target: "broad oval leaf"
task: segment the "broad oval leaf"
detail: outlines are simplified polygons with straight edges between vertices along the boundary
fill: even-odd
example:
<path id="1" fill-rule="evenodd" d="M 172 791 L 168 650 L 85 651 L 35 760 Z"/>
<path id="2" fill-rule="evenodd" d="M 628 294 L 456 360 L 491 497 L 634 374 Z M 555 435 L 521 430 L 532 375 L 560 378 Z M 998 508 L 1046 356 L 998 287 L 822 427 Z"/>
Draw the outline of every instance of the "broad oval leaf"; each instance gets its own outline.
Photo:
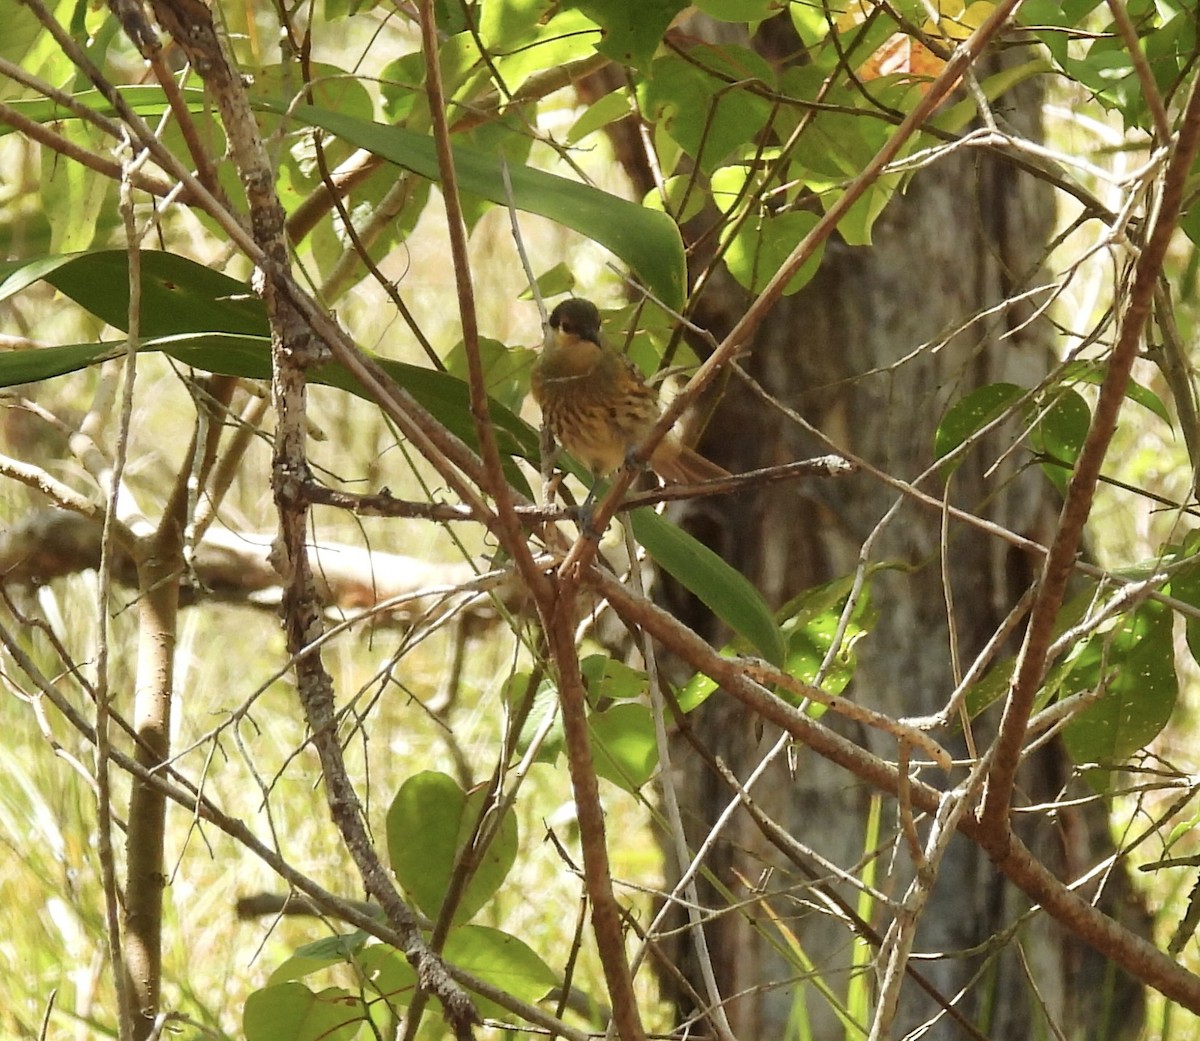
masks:
<path id="1" fill-rule="evenodd" d="M 818 215 L 808 212 L 790 212 L 775 215 L 763 214 L 731 226 L 735 233 L 728 243 L 725 259 L 727 267 L 738 283 L 751 292 L 758 292 L 776 274 L 795 248 L 818 223 Z M 788 282 L 783 292 L 786 296 L 796 293 L 813 278 L 820 265 L 824 248 L 822 243 Z"/>
<path id="2" fill-rule="evenodd" d="M 589 727 L 596 773 L 627 791 L 634 793 L 652 777 L 658 763 L 658 754 L 651 711 L 643 704 L 627 702 L 611 706 L 606 711 L 589 714 Z"/>
<path id="3" fill-rule="evenodd" d="M 664 34 L 676 17 L 688 5 L 682 0 L 640 0 L 636 4 L 626 0 L 569 0 L 564 6 L 578 8 L 601 28 L 595 49 L 621 64 L 638 67 L 648 64 L 661 43 Z"/>
<path id="4" fill-rule="evenodd" d="M 691 49 L 686 57 L 668 53 L 655 60 L 648 76 L 639 83 L 637 90 L 642 112 L 692 157 L 706 174 L 710 174 L 740 146 L 752 141 L 771 117 L 771 103 L 751 91 L 730 90 L 730 83 L 758 80 L 773 84 L 773 70 L 758 54 L 745 48 L 730 45 L 717 47 L 698 46 Z"/>
<path id="5" fill-rule="evenodd" d="M 359 929 L 351 933 L 327 936 L 299 947 L 272 972 L 268 982 L 272 985 L 301 979 L 315 972 L 352 961 L 367 941 L 367 934 Z"/>
<path id="6" fill-rule="evenodd" d="M 465 794 L 454 779 L 437 771 L 425 771 L 405 780 L 387 812 L 387 842 L 393 873 L 420 909 L 432 919 L 439 915 L 459 852 L 472 838 L 471 832 L 487 792 L 481 788 Z M 505 879 L 515 860 L 517 847 L 517 821 L 510 808 L 466 886 L 453 919 L 459 923 L 470 919 L 493 895 Z"/>
<path id="7" fill-rule="evenodd" d="M 315 993 L 299 982 L 288 982 L 262 989 L 249 995 L 243 1010 L 243 1029 L 246 1041 L 350 1041 L 367 1018 L 367 1008 L 360 998 L 340 988 L 331 988 Z"/>
<path id="8" fill-rule="evenodd" d="M 645 672 L 631 667 L 619 660 L 604 654 L 591 654 L 580 661 L 580 671 L 585 683 L 589 702 L 593 705 L 611 700 L 631 700 L 640 698 L 647 692 L 648 680 Z"/>
<path id="9" fill-rule="evenodd" d="M 518 937 L 490 927 L 467 925 L 449 932 L 443 954 L 446 960 L 527 1003 L 538 1002 L 553 988 L 560 984 L 560 980 L 537 953 Z M 511 1013 L 484 999 L 475 998 L 481 1014 L 510 1019 Z"/>
<path id="10" fill-rule="evenodd" d="M 1035 451 L 1050 458 L 1041 467 L 1061 494 L 1065 494 L 1070 474 L 1086 439 L 1091 420 L 1091 414 L 1087 403 L 1077 391 L 1069 388 L 1058 388 L 1052 392 L 1054 397 L 1030 433 L 1030 443 Z"/>
<path id="11" fill-rule="evenodd" d="M 1104 689 L 1098 700 L 1072 719 L 1062 732 L 1065 746 L 1075 763 L 1120 763 L 1147 744 L 1164 728 L 1172 713 L 1179 692 L 1174 666 L 1172 613 L 1163 605 L 1147 600 L 1121 622 L 1115 633 L 1093 635 L 1072 673 L 1065 694 L 1094 688 L 1103 681 Z"/>
<path id="12" fill-rule="evenodd" d="M 1000 382 L 977 388 L 949 408 L 943 417 L 935 433 L 934 444 L 935 458 L 940 459 L 961 445 L 971 436 L 1008 410 L 1027 393 L 1026 389 L 1011 383 Z"/>

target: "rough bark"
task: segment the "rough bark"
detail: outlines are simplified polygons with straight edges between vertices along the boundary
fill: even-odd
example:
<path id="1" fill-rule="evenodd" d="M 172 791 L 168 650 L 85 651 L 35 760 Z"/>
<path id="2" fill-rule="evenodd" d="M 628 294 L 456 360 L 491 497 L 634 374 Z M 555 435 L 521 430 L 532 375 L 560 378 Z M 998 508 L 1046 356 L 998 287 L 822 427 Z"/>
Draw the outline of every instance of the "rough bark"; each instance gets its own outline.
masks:
<path id="1" fill-rule="evenodd" d="M 1004 302 L 1037 282 L 1053 219 L 1051 188 L 995 158 L 960 155 L 918 175 L 877 224 L 871 249 L 830 242 L 820 274 L 803 292 L 783 302 L 760 331 L 743 365 L 765 389 L 837 442 L 895 476 L 912 480 L 931 464 L 935 424 L 947 405 L 975 387 L 1004 380 L 1032 387 L 1047 373 L 1053 357 L 1052 328 L 1030 318 L 1037 301 Z M 960 1007 L 990 1038 L 1025 1038 L 1044 1030 L 1047 1013 L 1068 1037 L 1125 1037 L 1141 1018 L 1142 991 L 1057 927 L 1037 916 L 1017 934 L 1027 966 L 1022 966 L 1012 942 L 1001 952 L 957 958 L 1013 924 L 1025 906 L 975 845 L 954 839 L 917 938 L 916 951 L 952 954 L 917 966 L 948 999 L 972 982 Z M 897 495 L 866 474 L 848 480 L 774 489 L 698 505 L 687 524 L 748 575 L 772 604 L 781 604 L 801 590 L 854 570 L 864 544 Z M 912 716 L 939 710 L 954 687 L 945 583 L 939 552 L 941 517 L 907 503 L 877 540 L 870 559 L 899 565 L 874 577 L 872 595 L 879 618 L 860 652 L 852 696 L 886 713 Z M 719 915 L 708 928 L 719 980 L 739 1037 L 782 1037 L 799 1002 L 806 1008 L 814 1036 L 833 1036 L 843 1028 L 778 952 L 778 933 L 752 902 L 747 912 Z M 744 812 L 728 827 L 707 866 L 741 901 L 771 866 L 772 911 L 796 936 L 826 982 L 844 995 L 853 951 L 846 923 L 815 911 L 802 880 L 769 845 Z M 850 872 L 863 859 L 870 792 L 815 756 L 801 754 L 794 776 L 782 764 L 755 789 L 763 809 L 803 842 Z M 946 557 L 958 648 L 965 669 L 1035 577 L 1037 562 L 977 531 L 954 525 Z M 1049 482 L 1011 453 L 985 478 L 1015 436 L 1011 427 L 990 438 L 953 476 L 950 501 L 1042 542 L 1052 528 L 1058 504 Z M 708 431 L 704 453 L 734 472 L 771 465 L 825 450 L 734 380 Z M 1110 846 L 1102 806 L 1028 824 L 1020 833 L 1042 860 L 1068 879 L 1097 862 Z M 699 739 L 744 779 L 767 747 L 735 701 L 711 698 L 694 723 Z M 690 802 L 695 847 L 731 794 L 701 757 L 682 754 L 679 789 Z M 1069 778 L 1061 752 L 1052 744 L 1027 765 L 1020 782 L 1029 803 L 1061 796 Z M 747 303 L 739 290 L 719 284 L 701 300 L 697 319 L 720 339 Z M 1001 102 L 1004 116 L 1030 137 L 1038 137 L 1040 93 L 1028 85 Z M 1144 918 L 1119 867 L 1101 898 L 1119 919 L 1136 926 Z M 938 1009 L 916 986 L 905 986 L 897 1027 L 911 1030 Z M 899 897 L 909 878 L 903 851 L 880 859 L 879 888 Z M 668 585 L 670 604 L 685 621 L 719 637 L 698 605 Z M 925 1037 L 962 1037 L 960 1027 L 945 1020 Z M 884 806 L 884 844 L 896 829 L 895 805 Z M 617 148 L 637 180 L 636 150 Z M 716 908 L 731 901 L 711 889 L 701 896 Z M 762 47 L 789 54 L 791 48 L 763 38 Z"/>

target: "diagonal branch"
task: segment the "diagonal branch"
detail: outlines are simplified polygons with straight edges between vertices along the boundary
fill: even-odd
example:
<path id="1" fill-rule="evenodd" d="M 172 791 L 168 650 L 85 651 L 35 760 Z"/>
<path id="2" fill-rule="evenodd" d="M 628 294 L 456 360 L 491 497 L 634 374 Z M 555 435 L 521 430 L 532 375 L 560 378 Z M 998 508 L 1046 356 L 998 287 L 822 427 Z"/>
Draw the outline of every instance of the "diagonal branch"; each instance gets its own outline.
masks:
<path id="1" fill-rule="evenodd" d="M 723 657 L 697 635 L 657 605 L 634 594 L 613 577 L 594 568 L 585 572 L 582 580 L 597 590 L 626 618 L 633 621 L 689 665 L 720 683 L 723 692 L 778 726 L 820 756 L 882 792 L 899 798 L 902 786 L 913 809 L 936 814 L 944 794 L 938 788 L 915 779 L 902 778 L 898 769 L 771 694 L 767 689 L 747 677 L 736 661 Z M 987 828 L 971 814 L 963 814 L 957 823 L 958 830 L 989 852 L 998 870 L 1075 935 L 1147 985 L 1194 1012 L 1200 1013 L 1200 977 L 1184 968 L 1177 961 L 1094 906 L 1071 885 L 1057 878 L 1014 834 L 1001 852 L 989 848 Z"/>
<path id="2" fill-rule="evenodd" d="M 1158 210 L 1147 241 L 1136 262 L 1132 287 L 1090 427 L 1070 481 L 1054 539 L 1043 567 L 1038 597 L 1033 607 L 996 740 L 994 764 L 988 780 L 981 816 L 989 854 L 1004 857 L 1012 838 L 1008 814 L 1024 739 L 1053 638 L 1054 621 L 1061 606 L 1091 508 L 1101 467 L 1113 434 L 1151 307 L 1166 253 L 1179 218 L 1187 181 L 1200 144 L 1200 80 L 1194 80 L 1174 149 L 1166 170 Z"/>

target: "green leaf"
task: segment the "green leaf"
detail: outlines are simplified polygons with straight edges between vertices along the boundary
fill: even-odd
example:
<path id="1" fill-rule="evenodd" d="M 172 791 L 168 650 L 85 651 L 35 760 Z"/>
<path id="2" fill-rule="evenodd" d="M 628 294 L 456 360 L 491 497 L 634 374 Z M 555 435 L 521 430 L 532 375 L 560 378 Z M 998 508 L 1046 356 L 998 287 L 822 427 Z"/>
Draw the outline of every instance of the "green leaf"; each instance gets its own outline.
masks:
<path id="1" fill-rule="evenodd" d="M 1189 563 L 1181 567 L 1171 575 L 1169 591 L 1172 596 L 1200 609 L 1200 558 L 1194 557 Z M 1200 621 L 1190 616 L 1185 618 L 1185 633 L 1187 645 L 1194 660 L 1200 664 Z M 1195 547 L 1190 547 L 1194 553 Z"/>
<path id="2" fill-rule="evenodd" d="M 1043 464 L 1042 468 L 1061 494 L 1065 494 L 1070 473 L 1086 438 L 1091 419 L 1090 409 L 1080 394 L 1074 390 L 1059 388 L 1052 391 L 1053 401 L 1030 432 L 1030 441 L 1035 452 L 1044 454 L 1066 465 L 1066 469 L 1054 463 Z"/>
<path id="3" fill-rule="evenodd" d="M 243 1012 L 243 1029 L 246 1041 L 350 1041 L 367 1017 L 366 1007 L 359 998 L 340 988 L 329 988 L 316 994 L 300 983 L 289 982 L 258 990 L 248 996 Z"/>
<path id="4" fill-rule="evenodd" d="M 717 20 L 729 22 L 760 22 L 796 5 L 777 0 L 698 0 L 697 7 L 706 14 Z"/>
<path id="5" fill-rule="evenodd" d="M 745 639 L 773 664 L 782 665 L 787 654 L 783 636 L 771 612 L 756 589 L 744 576 L 698 540 L 648 509 L 631 511 L 630 520 L 636 538 L 660 567 L 693 593 L 723 621 Z"/>
<path id="6" fill-rule="evenodd" d="M 1001 660 L 988 671 L 983 678 L 969 689 L 967 695 L 967 710 L 973 718 L 1001 697 L 1007 696 L 1010 687 L 1015 661 L 1014 657 L 1010 656 Z M 1083 589 L 1067 600 L 1060 609 L 1054 621 L 1052 635 L 1055 639 L 1073 627 L 1079 624 L 1094 601 L 1096 586 L 1095 582 L 1088 582 Z M 1036 699 L 1036 708 L 1043 708 L 1062 688 L 1063 679 L 1073 667 L 1073 662 L 1069 660 L 1056 665 L 1046 680 Z"/>
<path id="7" fill-rule="evenodd" d="M 253 89 L 256 102 L 268 97 L 283 110 L 307 87 L 315 104 L 361 118 L 370 118 L 374 111 L 373 100 L 362 79 L 335 65 L 323 62 L 312 62 L 309 67 L 312 77 L 310 84 L 301 80 L 295 62 L 260 66 L 254 73 Z M 259 128 L 265 137 L 276 129 L 276 125 L 265 123 Z"/>
<path id="8" fill-rule="evenodd" d="M 676 16 L 688 5 L 682 0 L 640 0 L 636 4 L 626 0 L 567 0 L 564 6 L 580 9 L 601 28 L 603 40 L 595 48 L 620 64 L 642 68 L 649 63 L 667 29 Z"/>
<path id="9" fill-rule="evenodd" d="M 394 1008 L 405 1006 L 409 1003 L 416 988 L 416 974 L 406 958 L 397 950 L 386 944 L 373 944 L 362 951 L 356 960 L 363 975 L 370 983 L 373 989 Z"/>
<path id="10" fill-rule="evenodd" d="M 268 980 L 271 985 L 298 980 L 320 970 L 352 961 L 367 939 L 367 934 L 359 929 L 351 933 L 325 937 L 302 946 L 280 964 L 272 973 Z"/>
<path id="11" fill-rule="evenodd" d="M 39 193 L 39 206 L 49 223 L 51 231 L 50 250 L 57 252 L 69 252 L 87 248 L 96 236 L 97 228 L 102 221 L 110 226 L 116 221 L 116 186 L 105 177 L 101 177 L 79 163 L 65 161 L 55 150 L 41 149 L 41 183 Z M 95 152 L 104 150 L 106 140 L 96 127 L 69 125 L 60 132 L 82 150 Z M 102 216 L 102 210 L 108 210 L 107 219 Z"/>
<path id="12" fill-rule="evenodd" d="M 880 177 L 855 200 L 838 223 L 838 234 L 851 246 L 868 246 L 872 245 L 871 232 L 874 224 L 894 195 L 901 182 L 901 175 L 886 175 Z"/>
<path id="13" fill-rule="evenodd" d="M 735 150 L 753 140 L 770 119 L 771 105 L 767 100 L 748 91 L 731 89 L 730 83 L 754 78 L 773 83 L 773 72 L 761 57 L 749 50 L 735 47 L 709 48 L 697 46 L 691 52 L 692 62 L 671 53 L 655 60 L 650 75 L 639 84 L 638 96 L 643 112 L 695 159 L 703 172 L 709 174 L 730 157 Z M 702 62 L 706 68 L 697 67 L 696 61 Z"/>
<path id="14" fill-rule="evenodd" d="M 643 206 L 661 210 L 670 214 L 677 223 L 684 224 L 700 213 L 708 195 L 697 182 L 695 176 L 689 175 L 673 175 L 666 179 L 660 192 L 658 187 L 651 188 L 643 198 Z"/>
<path id="15" fill-rule="evenodd" d="M 592 744 L 596 773 L 627 791 L 634 793 L 653 776 L 658 764 L 658 756 L 652 714 L 644 704 L 625 702 L 613 706 L 602 712 L 594 712 L 589 717 L 589 731 Z"/>
<path id="16" fill-rule="evenodd" d="M 494 65 L 509 91 L 516 93 L 524 82 L 536 73 L 587 57 L 600 47 L 601 35 L 594 21 L 578 10 L 563 9 L 543 23 L 549 6 L 543 0 L 523 4 L 505 0 L 504 3 L 482 4 L 483 19 L 480 28 L 486 30 L 490 13 L 506 21 L 516 7 L 533 21 L 524 32 L 521 26 L 505 26 L 502 32 L 484 33 L 485 42 L 489 49 L 489 63 Z M 536 116 L 529 119 L 529 124 L 536 122 Z"/>
<path id="17" fill-rule="evenodd" d="M 685 714 L 692 711 L 701 704 L 720 687 L 719 683 L 703 673 L 696 673 L 677 691 L 676 699 L 681 711 Z"/>
<path id="18" fill-rule="evenodd" d="M 157 86 L 127 85 L 115 88 L 132 110 L 152 122 L 170 108 L 161 88 Z M 21 115 L 35 122 L 46 124 L 79 120 L 79 117 L 61 107 L 55 102 L 39 96 L 35 98 L 15 99 L 7 102 Z M 99 91 L 94 89 L 73 93 L 72 97 L 85 106 L 101 114 L 111 117 L 117 117 L 115 109 Z M 201 112 L 207 104 L 203 88 L 180 87 L 180 95 L 190 112 Z M 8 124 L 0 121 L 0 138 L 15 130 Z"/>
<path id="19" fill-rule="evenodd" d="M 645 672 L 631 667 L 616 659 L 604 654 L 594 654 L 586 657 L 580 662 L 580 670 L 586 685 L 589 702 L 594 705 L 609 700 L 631 700 L 643 697 L 647 690 L 648 680 Z"/>
<path id="20" fill-rule="evenodd" d="M 393 873 L 421 910 L 436 919 L 444 901 L 458 852 L 472 839 L 472 830 L 488 792 L 481 788 L 465 794 L 452 777 L 429 770 L 404 781 L 387 813 L 387 840 Z M 510 809 L 466 887 L 454 916 L 456 922 L 468 921 L 497 891 L 514 863 L 517 849 L 517 821 Z"/>
<path id="21" fill-rule="evenodd" d="M 1001 382 L 978 388 L 957 402 L 947 410 L 935 433 L 934 444 L 935 458 L 941 459 L 962 444 L 973 435 L 1013 407 L 1015 403 L 1027 393 L 1025 389 L 1014 384 Z"/>
<path id="22" fill-rule="evenodd" d="M 1178 683 L 1174 667 L 1172 613 L 1163 605 L 1148 600 L 1122 620 L 1113 632 L 1091 636 L 1062 691 L 1064 695 L 1095 689 L 1103 682 L 1104 688 L 1100 698 L 1077 715 L 1063 728 L 1064 745 L 1075 763 L 1121 763 L 1152 741 L 1168 722 L 1178 697 Z"/>
<path id="23" fill-rule="evenodd" d="M 457 927 L 449 933 L 444 951 L 445 959 L 527 1003 L 539 1002 L 553 988 L 560 985 L 560 980 L 535 951 L 520 939 L 497 929 L 475 925 Z M 488 1001 L 475 998 L 481 1014 L 511 1020 L 513 1014 Z"/>
<path id="24" fill-rule="evenodd" d="M 848 575 L 804 591 L 775 613 L 786 644 L 785 672 L 806 683 L 815 683 L 819 670 L 837 629 L 846 600 L 853 586 L 854 576 Z M 829 693 L 841 693 L 852 678 L 857 665 L 853 646 L 875 625 L 876 613 L 870 601 L 869 575 L 845 630 L 841 647 L 823 678 L 821 688 Z M 677 701 L 682 711 L 690 712 L 710 696 L 720 685 L 702 673 L 696 673 L 677 691 Z M 880 564 L 872 568 L 871 574 L 889 565 Z M 736 639 L 730 649 L 741 650 Z M 824 710 L 814 706 L 814 716 Z M 790 697 L 786 691 L 780 691 L 781 697 Z"/>
<path id="25" fill-rule="evenodd" d="M 566 136 L 566 143 L 570 145 L 577 144 L 591 134 L 616 121 L 624 118 L 632 112 L 631 100 L 624 90 L 613 90 L 590 104 L 571 127 Z"/>
<path id="26" fill-rule="evenodd" d="M 186 333 L 217 331 L 267 336 L 269 329 L 263 305 L 248 285 L 176 254 L 147 249 L 141 253 L 141 336 L 148 339 Z M 128 257 L 124 250 L 101 250 L 93 252 L 50 256 L 0 264 L 0 301 L 6 300 L 36 281 L 47 281 L 105 323 L 123 331 L 128 330 L 129 292 Z"/>
<path id="27" fill-rule="evenodd" d="M 808 590 L 788 603 L 778 614 L 783 619 L 781 628 L 787 641 L 786 673 L 810 685 L 817 682 L 819 669 L 836 635 L 846 603 L 854 585 L 854 575 L 848 575 Z M 857 666 L 854 648 L 858 641 L 869 632 L 877 617 L 871 602 L 869 578 L 860 590 L 840 645 L 821 681 L 821 689 L 832 694 L 841 694 L 852 678 Z"/>
<path id="28" fill-rule="evenodd" d="M 529 383 L 529 374 L 536 357 L 536 351 L 528 348 L 512 348 L 499 341 L 481 336 L 478 343 L 485 388 L 492 400 L 500 403 L 515 413 L 521 409 Z M 444 358 L 446 370 L 450 375 L 458 377 L 465 385 L 468 378 L 468 367 L 464 344 L 460 340 Z"/>
<path id="29" fill-rule="evenodd" d="M 217 374 L 265 380 L 271 377 L 270 345 L 264 307 L 247 285 L 177 255 L 147 250 L 142 254 L 142 351 L 162 351 L 185 365 Z M 39 258 L 19 263 L 0 264 L 0 302 L 40 279 L 47 280 L 110 326 L 125 330 L 128 316 L 127 258 L 123 251 L 102 251 L 94 253 Z M 440 422 L 471 446 L 478 445 L 465 382 L 451 375 L 379 357 L 363 351 Z M 35 383 L 122 355 L 124 342 L 63 345 L 28 351 L 0 352 L 0 387 Z M 538 436 L 517 414 L 493 401 L 491 411 L 502 453 L 536 460 Z M 308 369 L 308 379 L 371 400 L 363 388 L 340 364 L 330 363 Z M 517 466 L 509 462 L 504 469 L 513 486 L 528 494 L 527 481 Z M 529 355 L 519 352 L 510 360 L 516 366 Z"/>
<path id="30" fill-rule="evenodd" d="M 1127 398 L 1145 408 L 1169 426 L 1173 426 L 1173 420 L 1169 410 L 1159 396 L 1147 387 L 1130 379 L 1125 393 Z M 1103 383 L 1106 373 L 1106 368 L 1089 361 L 1074 361 L 1066 364 L 1063 368 L 1063 379 L 1080 381 L 1098 386 Z"/>
<path id="31" fill-rule="evenodd" d="M 1025 80 L 1051 72 L 1053 67 L 1043 56 L 1037 56 L 1019 65 L 1010 65 L 984 79 L 980 86 L 985 97 L 993 102 Z M 979 107 L 976 98 L 972 95 L 939 111 L 930 121 L 933 126 L 948 133 L 958 134 L 964 132 L 968 124 L 979 117 Z"/>
<path id="32" fill-rule="evenodd" d="M 658 296 L 677 310 L 683 304 L 686 272 L 682 240 L 677 226 L 667 216 L 587 185 L 525 166 L 509 164 L 508 171 L 517 210 L 538 214 L 577 231 L 615 253 Z M 397 127 L 391 127 L 308 106 L 299 106 L 292 115 L 305 123 L 325 129 L 424 178 L 440 182 L 440 171 L 432 138 Z M 453 150 L 460 188 L 502 206 L 507 204 L 501 163 L 496 156 L 459 144 Z"/>
<path id="33" fill-rule="evenodd" d="M 548 719 L 552 721 L 538 748 L 535 761 L 542 763 L 554 763 L 561 753 L 564 741 L 561 719 L 558 713 L 558 692 L 549 680 L 543 680 L 537 689 L 532 706 L 525 719 L 515 744 L 515 754 L 522 757 L 527 753 L 535 736 Z M 510 676 L 503 686 L 502 697 L 507 704 L 515 709 L 526 695 L 531 674 L 527 672 L 517 672 Z"/>
<path id="34" fill-rule="evenodd" d="M 752 293 L 758 292 L 775 274 L 797 245 L 818 224 L 819 216 L 809 212 L 786 212 L 769 216 L 761 214 L 738 225 L 725 255 L 726 265 L 738 283 Z M 788 282 L 784 290 L 785 295 L 794 294 L 810 281 L 819 267 L 823 253 L 823 243 Z M 724 231 L 732 230 L 735 225 L 728 225 Z M 727 241 L 723 232 L 722 241 Z"/>

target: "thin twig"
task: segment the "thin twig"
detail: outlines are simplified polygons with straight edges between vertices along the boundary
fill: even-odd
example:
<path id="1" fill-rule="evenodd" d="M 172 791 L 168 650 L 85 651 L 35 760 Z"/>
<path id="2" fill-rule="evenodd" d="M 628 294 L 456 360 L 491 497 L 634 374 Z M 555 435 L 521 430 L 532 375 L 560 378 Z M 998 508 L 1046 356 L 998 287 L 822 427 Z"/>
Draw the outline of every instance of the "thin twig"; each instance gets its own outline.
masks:
<path id="1" fill-rule="evenodd" d="M 1044 564 L 1038 597 L 1034 605 L 996 740 L 996 755 L 984 802 L 982 820 L 989 833 L 989 852 L 1003 850 L 1011 832 L 1008 815 L 1025 732 L 1045 670 L 1046 656 L 1053 639 L 1053 624 L 1061 605 L 1092 504 L 1101 468 L 1111 441 L 1150 310 L 1166 253 L 1178 221 L 1185 185 L 1200 144 L 1200 79 L 1194 81 L 1181 123 L 1177 143 L 1166 170 L 1157 214 L 1147 241 L 1136 261 L 1134 280 L 1089 429 L 1072 474 L 1055 536 Z"/>
<path id="2" fill-rule="evenodd" d="M 1107 4 L 1126 49 L 1126 53 L 1132 61 L 1141 91 L 1141 95 L 1151 115 L 1154 124 L 1156 141 L 1160 145 L 1167 145 L 1171 139 L 1171 129 L 1165 105 L 1145 55 L 1135 27 L 1122 0 L 1107 0 Z"/>
<path id="3" fill-rule="evenodd" d="M 642 633 L 642 656 L 646 665 L 649 694 L 659 761 L 658 772 L 668 835 L 681 875 L 690 873 L 695 865 L 689 852 L 684 825 L 675 786 L 670 747 L 666 726 L 666 710 L 654 642 L 648 634 Z M 711 1021 L 719 1041 L 737 1041 L 728 1020 L 703 927 L 699 894 L 694 882 L 690 879 L 682 886 L 685 899 L 685 912 L 688 918 L 688 937 L 694 951 L 704 989 Z M 640 597 L 646 596 L 642 575 L 642 563 L 631 527 L 625 526 L 625 542 L 630 564 L 630 584 Z"/>

